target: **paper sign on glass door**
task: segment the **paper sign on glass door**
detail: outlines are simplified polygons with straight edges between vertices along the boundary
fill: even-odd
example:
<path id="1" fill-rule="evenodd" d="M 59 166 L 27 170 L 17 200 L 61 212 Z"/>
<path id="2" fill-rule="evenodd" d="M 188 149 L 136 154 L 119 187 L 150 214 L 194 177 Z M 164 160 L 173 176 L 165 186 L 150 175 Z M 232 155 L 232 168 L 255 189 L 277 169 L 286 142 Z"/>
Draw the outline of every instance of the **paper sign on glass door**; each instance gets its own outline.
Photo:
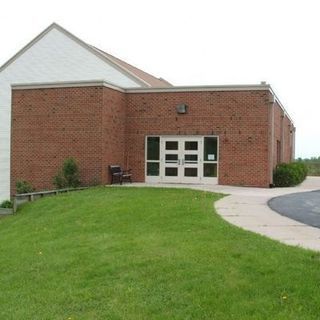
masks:
<path id="1" fill-rule="evenodd" d="M 208 154 L 208 158 L 209 162 L 210 160 L 213 161 L 215 160 L 215 154 Z"/>

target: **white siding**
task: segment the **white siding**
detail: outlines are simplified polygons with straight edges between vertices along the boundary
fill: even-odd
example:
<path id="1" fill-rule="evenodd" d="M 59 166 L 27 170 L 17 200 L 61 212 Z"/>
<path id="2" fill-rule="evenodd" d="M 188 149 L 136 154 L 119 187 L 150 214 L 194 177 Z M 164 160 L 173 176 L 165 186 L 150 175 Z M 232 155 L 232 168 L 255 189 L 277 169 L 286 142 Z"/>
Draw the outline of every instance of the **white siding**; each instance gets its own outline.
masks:
<path id="1" fill-rule="evenodd" d="M 11 101 L 11 83 L 47 82 L 89 80 L 104 80 L 121 87 L 138 87 L 140 85 L 129 78 L 115 68 L 99 58 L 79 44 L 60 31 L 54 28 L 20 56 L 11 64 L 0 73 L 0 201 L 9 198 L 10 184 L 10 143 Z"/>

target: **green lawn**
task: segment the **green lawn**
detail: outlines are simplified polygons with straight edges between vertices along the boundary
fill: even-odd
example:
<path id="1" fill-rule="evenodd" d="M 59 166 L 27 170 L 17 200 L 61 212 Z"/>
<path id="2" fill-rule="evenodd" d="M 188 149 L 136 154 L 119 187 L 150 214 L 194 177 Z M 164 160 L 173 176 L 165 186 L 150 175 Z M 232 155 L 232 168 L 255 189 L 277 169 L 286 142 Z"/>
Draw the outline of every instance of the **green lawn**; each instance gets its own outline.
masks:
<path id="1" fill-rule="evenodd" d="M 99 188 L 42 199 L 22 207 L 17 215 L 0 220 L 0 319 L 8 320 L 47 319 L 238 319 L 320 319 L 320 254 L 287 246 L 231 226 L 214 213 L 213 202 L 221 197 L 211 193 L 181 189 L 135 188 Z"/>

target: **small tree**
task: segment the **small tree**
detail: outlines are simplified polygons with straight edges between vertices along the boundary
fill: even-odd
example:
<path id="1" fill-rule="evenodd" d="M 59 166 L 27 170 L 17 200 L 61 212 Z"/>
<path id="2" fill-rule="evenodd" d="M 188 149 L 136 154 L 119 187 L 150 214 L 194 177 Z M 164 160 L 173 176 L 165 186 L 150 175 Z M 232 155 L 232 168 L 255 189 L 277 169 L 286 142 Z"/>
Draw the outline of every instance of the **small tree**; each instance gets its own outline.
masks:
<path id="1" fill-rule="evenodd" d="M 75 188 L 80 186 L 79 171 L 79 169 L 77 163 L 75 159 L 70 157 L 65 160 L 64 161 L 63 166 L 62 168 L 54 178 L 53 180 L 53 184 L 59 189 L 64 188 Z"/>

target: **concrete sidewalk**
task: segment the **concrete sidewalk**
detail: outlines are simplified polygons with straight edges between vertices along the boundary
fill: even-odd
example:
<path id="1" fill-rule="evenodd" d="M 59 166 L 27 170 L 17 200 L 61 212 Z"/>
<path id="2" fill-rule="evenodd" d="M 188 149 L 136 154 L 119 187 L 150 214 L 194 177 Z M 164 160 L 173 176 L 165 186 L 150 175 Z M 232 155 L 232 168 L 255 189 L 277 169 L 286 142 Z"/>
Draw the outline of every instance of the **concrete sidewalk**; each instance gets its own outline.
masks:
<path id="1" fill-rule="evenodd" d="M 169 184 L 131 184 L 137 186 L 170 187 L 189 188 L 227 194 L 228 195 L 215 203 L 215 207 L 218 214 L 224 219 L 232 224 L 242 228 L 268 237 L 279 241 L 288 245 L 300 246 L 304 248 L 320 251 L 320 229 L 309 226 L 281 215 L 272 210 L 268 207 L 267 203 L 271 198 L 287 194 L 316 190 L 320 190 L 320 177 L 308 177 L 302 185 L 292 188 L 276 188 L 272 189 L 244 187 L 238 187 L 215 185 L 201 185 Z"/>
<path id="2" fill-rule="evenodd" d="M 244 229 L 252 231 L 279 241 L 286 244 L 291 245 L 300 246 L 304 248 L 320 251 L 320 229 L 309 226 L 302 223 L 283 216 L 270 209 L 267 203 L 271 198 L 287 194 L 316 190 L 320 190 L 320 177 L 308 177 L 302 185 L 292 188 L 279 188 L 271 189 L 243 188 L 247 190 L 237 190 L 237 188 L 226 187 L 223 193 L 228 193 L 231 195 L 216 202 L 215 205 L 217 212 L 227 221 Z"/>

